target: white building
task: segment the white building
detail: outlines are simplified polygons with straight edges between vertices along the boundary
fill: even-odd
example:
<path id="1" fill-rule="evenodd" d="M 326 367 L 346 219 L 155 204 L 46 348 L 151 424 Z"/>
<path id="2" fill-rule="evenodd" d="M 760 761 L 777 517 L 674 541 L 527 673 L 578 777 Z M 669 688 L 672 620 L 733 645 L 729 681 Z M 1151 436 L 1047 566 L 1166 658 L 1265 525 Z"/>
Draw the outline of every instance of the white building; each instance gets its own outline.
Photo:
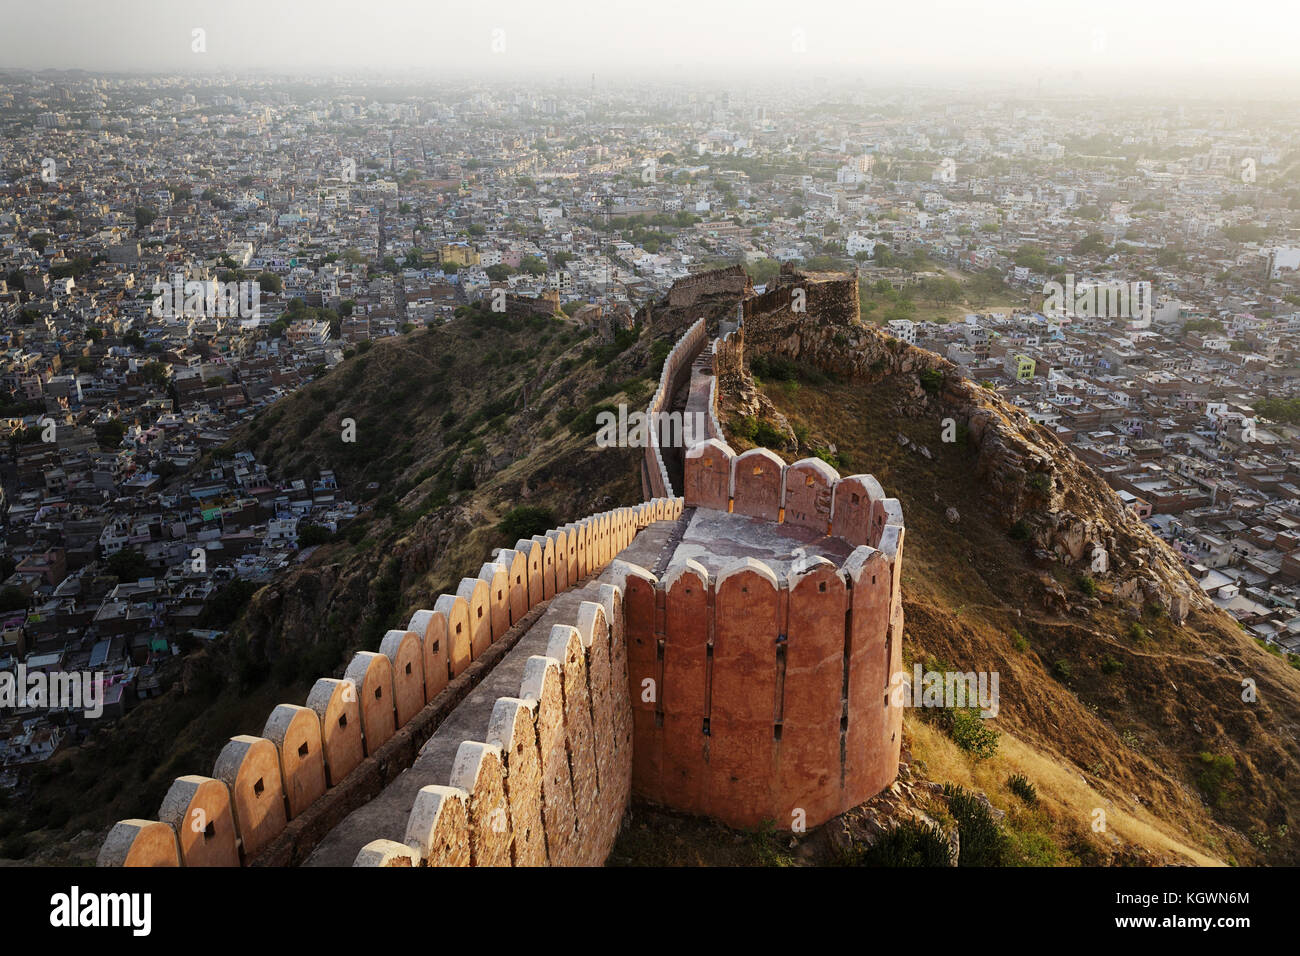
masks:
<path id="1" fill-rule="evenodd" d="M 915 344 L 916 338 L 916 330 L 915 323 L 910 320 L 900 319 L 898 320 L 891 320 L 888 324 L 888 332 L 896 338 L 909 344 Z"/>
<path id="2" fill-rule="evenodd" d="M 859 252 L 864 252 L 870 255 L 874 254 L 874 249 L 877 244 L 877 240 L 866 235 L 860 232 L 856 231 L 849 233 L 846 242 L 846 250 L 849 255 L 855 255 Z"/>

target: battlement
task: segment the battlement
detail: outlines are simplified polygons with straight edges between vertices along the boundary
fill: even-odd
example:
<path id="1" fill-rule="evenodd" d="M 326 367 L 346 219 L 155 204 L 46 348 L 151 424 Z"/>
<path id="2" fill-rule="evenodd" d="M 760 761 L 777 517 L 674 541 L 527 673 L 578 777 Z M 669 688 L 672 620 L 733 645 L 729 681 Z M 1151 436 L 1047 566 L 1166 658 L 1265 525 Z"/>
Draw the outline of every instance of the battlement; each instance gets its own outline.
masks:
<path id="1" fill-rule="evenodd" d="M 745 320 L 752 326 L 756 323 L 761 328 L 771 324 L 782 325 L 782 319 L 790 319 L 808 314 L 816 315 L 819 323 L 829 325 L 855 324 L 860 322 L 860 303 L 858 295 L 858 280 L 856 274 L 812 272 L 799 271 L 785 264 L 777 278 L 760 294 L 745 299 L 742 307 Z"/>
<path id="2" fill-rule="evenodd" d="M 701 318 L 691 325 L 676 343 L 665 359 L 658 386 L 647 407 L 647 421 L 657 421 L 656 414 L 668 410 L 674 394 L 689 374 L 692 362 L 706 341 L 705 320 Z M 649 498 L 675 496 L 659 439 L 658 429 L 651 428 L 645 453 L 642 474 L 643 493 Z"/>
<path id="3" fill-rule="evenodd" d="M 388 631 L 377 652 L 359 651 L 340 678 L 320 678 L 302 706 L 282 703 L 271 713 L 259 736 L 235 736 L 218 756 L 211 777 L 191 775 L 178 778 L 163 800 L 158 821 L 128 820 L 114 825 L 100 851 L 100 866 L 235 866 L 252 863 L 271 848 L 292 821 L 309 815 L 325 794 L 351 786 L 366 775 L 366 764 L 396 756 L 394 741 L 422 722 L 420 717 L 442 718 L 455 707 L 440 706 L 448 696 L 465 696 L 464 678 L 473 663 L 486 657 L 491 647 L 533 624 L 530 611 L 602 570 L 645 526 L 680 515 L 681 500 L 656 499 L 638 506 L 601 513 L 518 543 L 484 564 L 477 577 L 463 579 L 456 593 L 439 596 L 432 609 L 416 610 L 405 630 Z"/>
<path id="4" fill-rule="evenodd" d="M 740 298 L 753 293 L 752 281 L 743 266 L 736 265 L 700 272 L 674 281 L 668 293 L 668 305 L 675 308 L 689 308 L 697 304 L 704 297 L 719 297 Z"/>
<path id="5" fill-rule="evenodd" d="M 871 474 L 841 476 L 820 458 L 787 463 L 766 448 L 737 453 L 726 443 L 717 413 L 721 379 L 741 374 L 746 333 L 774 335 L 799 290 L 814 306 L 842 300 L 849 280 L 784 271 L 769 293 L 741 300 L 735 325 L 707 344 L 704 316 L 693 322 L 669 353 L 647 412 L 666 412 L 688 378 L 687 410 L 707 413 L 710 438 L 684 451 L 682 497 L 677 499 L 655 430 L 641 462 L 650 501 L 565 525 L 501 551 L 474 576 L 384 637 L 378 650 L 357 652 L 341 679 L 321 678 L 302 705 L 281 704 L 256 736 L 235 736 L 217 758 L 211 777 L 181 776 L 167 793 L 156 820 L 123 820 L 107 835 L 98 860 L 104 866 L 319 865 L 600 865 L 612 850 L 630 795 L 746 828 L 772 821 L 782 829 L 813 827 L 869 799 L 895 779 L 901 747 L 902 713 L 889 692 L 889 676 L 901 669 L 903 514 Z"/>
<path id="6" fill-rule="evenodd" d="M 901 748 L 902 714 L 889 695 L 889 675 L 900 669 L 903 617 L 900 587 L 904 530 L 901 509 L 869 474 L 841 477 L 827 463 L 812 458 L 789 465 L 764 448 L 737 455 L 723 442 L 712 438 L 689 449 L 686 461 L 685 499 L 690 517 L 658 576 L 642 568 L 624 568 L 627 649 L 634 732 L 633 791 L 643 799 L 747 828 L 772 820 L 777 827 L 814 826 L 869 799 L 894 779 Z"/>
<path id="7" fill-rule="evenodd" d="M 556 290 L 545 290 L 537 295 L 526 295 L 507 291 L 504 296 L 504 312 L 508 317 L 516 319 L 525 319 L 537 316 L 548 317 L 561 312 L 560 293 Z"/>
<path id="8" fill-rule="evenodd" d="M 853 545 L 867 545 L 892 553 L 901 545 L 903 526 L 901 506 L 896 498 L 886 497 L 878 481 L 868 473 L 841 477 L 833 467 L 818 458 L 803 459 L 788 465 L 772 451 L 759 447 L 737 455 L 723 440 L 709 439 L 687 450 L 684 495 L 688 507 L 698 507 L 762 518 L 768 521 L 808 528 L 821 534 L 834 535 Z"/>

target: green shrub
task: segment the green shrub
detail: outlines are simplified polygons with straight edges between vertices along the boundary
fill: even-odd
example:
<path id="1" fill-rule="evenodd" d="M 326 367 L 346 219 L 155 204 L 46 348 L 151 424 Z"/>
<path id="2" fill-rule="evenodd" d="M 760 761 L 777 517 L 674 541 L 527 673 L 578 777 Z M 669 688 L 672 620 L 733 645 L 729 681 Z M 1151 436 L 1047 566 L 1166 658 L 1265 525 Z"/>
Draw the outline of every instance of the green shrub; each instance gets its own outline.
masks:
<path id="1" fill-rule="evenodd" d="M 1196 772 L 1196 782 L 1211 804 L 1218 808 L 1222 808 L 1227 804 L 1227 799 L 1236 770 L 1235 759 L 1229 755 L 1218 755 L 1208 752 L 1202 752 L 1199 756 L 1199 767 Z"/>
<path id="2" fill-rule="evenodd" d="M 943 382 L 943 373 L 936 369 L 926 369 L 919 373 L 920 384 L 926 392 L 932 394 L 937 393 L 942 386 Z"/>
<path id="3" fill-rule="evenodd" d="M 1044 473 L 1036 473 L 1027 478 L 1027 484 L 1029 488 L 1038 494 L 1042 495 L 1046 495 L 1051 491 L 1052 483 L 1050 476 Z"/>
<path id="4" fill-rule="evenodd" d="M 834 468 L 839 469 L 845 465 L 839 456 L 828 449 L 819 448 L 814 450 L 814 455 Z"/>
<path id="5" fill-rule="evenodd" d="M 951 813 L 958 825 L 960 849 L 957 865 L 961 867 L 982 866 L 999 866 L 1005 864 L 1008 851 L 1007 840 L 989 810 L 972 792 L 947 782 L 942 789 Z"/>
<path id="6" fill-rule="evenodd" d="M 769 422 L 763 421 L 758 422 L 753 439 L 756 445 L 774 449 L 784 449 L 789 442 L 785 434 Z"/>
<path id="7" fill-rule="evenodd" d="M 941 829 L 934 824 L 913 820 L 906 820 L 880 836 L 876 842 L 858 855 L 854 863 L 859 866 L 886 867 L 943 867 L 953 865 L 952 849 Z"/>
<path id="8" fill-rule="evenodd" d="M 594 406 L 575 416 L 568 423 L 569 432 L 574 435 L 588 435 L 594 442 L 600 427 L 600 416 L 604 413 L 611 413 L 616 421 L 618 417 L 618 406 L 606 403 Z"/>
<path id="9" fill-rule="evenodd" d="M 1122 670 L 1125 664 L 1108 654 L 1103 660 L 1101 664 L 1101 669 L 1103 674 L 1110 675 L 1116 674 Z"/>
<path id="10" fill-rule="evenodd" d="M 1089 597 L 1096 596 L 1098 589 L 1096 582 L 1091 576 L 1085 574 L 1079 577 L 1077 584 L 1080 590 Z"/>
<path id="11" fill-rule="evenodd" d="M 307 524 L 299 527 L 297 534 L 299 547 L 304 549 L 324 544 L 333 540 L 334 536 L 328 529 L 319 525 Z"/>
<path id="12" fill-rule="evenodd" d="M 473 463 L 467 461 L 463 465 L 456 477 L 454 485 L 455 490 L 460 491 L 473 490 L 476 486 L 474 475 Z M 542 531 L 549 530 L 549 525 Z"/>
<path id="13" fill-rule="evenodd" d="M 1022 653 L 1029 649 L 1029 642 L 1019 631 L 1012 630 L 1012 644 L 1015 650 Z"/>
<path id="14" fill-rule="evenodd" d="M 765 380 L 780 381 L 795 381 L 798 376 L 798 368 L 792 360 L 779 356 L 753 355 L 750 359 L 749 363 L 752 374 Z"/>
<path id="15" fill-rule="evenodd" d="M 744 438 L 748 440 L 754 440 L 758 426 L 758 422 L 756 418 L 752 416 L 742 416 L 732 420 L 728 424 L 728 428 L 733 435 Z"/>
<path id="16" fill-rule="evenodd" d="M 1024 774 L 1015 773 L 1008 780 L 1008 788 L 1027 805 L 1035 805 L 1037 801 L 1036 787 Z"/>
<path id="17" fill-rule="evenodd" d="M 550 508 L 526 505 L 516 507 L 506 514 L 496 528 L 510 540 L 528 539 L 535 535 L 543 534 L 555 526 L 555 518 Z"/>
<path id="18" fill-rule="evenodd" d="M 988 721 L 980 715 L 979 709 L 969 709 L 957 709 L 951 712 L 950 734 L 954 742 L 961 748 L 979 759 L 989 759 L 997 753 L 999 734 L 988 725 Z"/>
<path id="19" fill-rule="evenodd" d="M 1135 622 L 1130 625 L 1128 632 L 1129 638 L 1135 642 L 1140 642 L 1145 641 L 1147 637 L 1147 633 L 1145 629 L 1141 624 Z"/>
<path id="20" fill-rule="evenodd" d="M 1058 659 L 1052 666 L 1051 671 L 1054 677 L 1063 682 L 1069 681 L 1072 677 L 1072 668 L 1068 660 L 1062 659 Z"/>

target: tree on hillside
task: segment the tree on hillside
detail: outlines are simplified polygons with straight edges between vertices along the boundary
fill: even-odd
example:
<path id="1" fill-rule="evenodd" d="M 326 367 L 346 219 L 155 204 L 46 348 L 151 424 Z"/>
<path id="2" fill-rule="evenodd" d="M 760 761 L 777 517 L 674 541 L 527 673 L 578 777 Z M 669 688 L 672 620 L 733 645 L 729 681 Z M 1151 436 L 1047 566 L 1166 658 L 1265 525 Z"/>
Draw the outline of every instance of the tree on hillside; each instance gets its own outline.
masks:
<path id="1" fill-rule="evenodd" d="M 107 559 L 106 566 L 109 572 L 118 578 L 121 582 L 132 583 L 149 574 L 150 570 L 148 563 L 144 556 L 137 550 L 128 548 L 119 551 Z"/>

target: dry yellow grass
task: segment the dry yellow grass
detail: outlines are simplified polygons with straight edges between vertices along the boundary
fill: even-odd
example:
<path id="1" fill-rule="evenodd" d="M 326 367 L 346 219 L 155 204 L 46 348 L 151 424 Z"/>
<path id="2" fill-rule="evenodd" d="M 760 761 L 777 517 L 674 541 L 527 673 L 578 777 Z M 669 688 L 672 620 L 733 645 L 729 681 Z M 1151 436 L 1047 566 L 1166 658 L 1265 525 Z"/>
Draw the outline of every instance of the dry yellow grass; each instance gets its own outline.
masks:
<path id="1" fill-rule="evenodd" d="M 1024 774 L 1037 788 L 1039 806 L 1053 822 L 1078 829 L 1091 829 L 1094 809 L 1104 809 L 1106 829 L 1126 843 L 1136 844 L 1172 855 L 1198 866 L 1225 866 L 1225 861 L 1187 842 L 1187 838 L 1170 833 L 1168 827 L 1136 803 L 1120 803 L 1092 787 L 1079 773 L 1070 771 L 1068 763 L 1040 752 L 1009 733 L 1001 732 L 997 756 L 986 760 L 974 760 L 937 728 L 908 714 L 905 721 L 914 759 L 924 763 L 924 776 L 939 783 L 948 782 L 985 792 L 996 807 L 1013 812 L 1018 808 L 1018 800 L 1007 788 L 1007 778 L 1016 773 Z"/>

